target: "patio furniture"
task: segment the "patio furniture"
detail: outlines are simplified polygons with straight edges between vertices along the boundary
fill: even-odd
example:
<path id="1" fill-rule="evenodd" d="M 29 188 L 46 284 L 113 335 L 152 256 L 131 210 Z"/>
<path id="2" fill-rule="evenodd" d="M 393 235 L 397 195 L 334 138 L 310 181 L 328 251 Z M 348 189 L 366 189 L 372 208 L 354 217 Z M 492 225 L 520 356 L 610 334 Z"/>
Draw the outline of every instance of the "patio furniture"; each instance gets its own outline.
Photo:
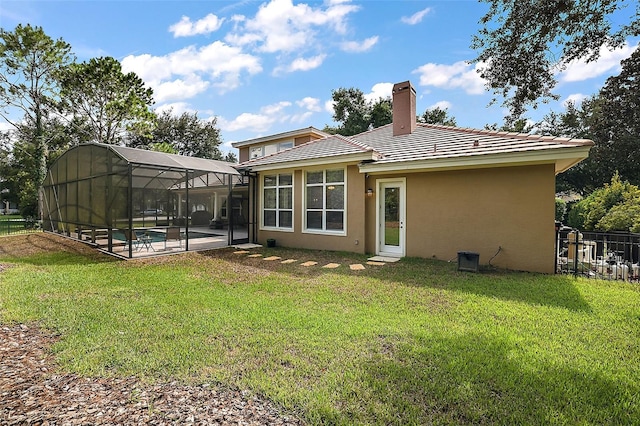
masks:
<path id="1" fill-rule="evenodd" d="M 182 235 L 180 231 L 180 227 L 168 227 L 165 234 L 164 247 L 166 251 L 167 247 L 167 241 L 179 241 L 179 245 L 181 249 L 182 247 L 181 243 L 182 239 Z"/>
<path id="2" fill-rule="evenodd" d="M 136 251 L 141 249 L 140 242 L 135 231 L 127 230 L 129 229 L 124 229 L 123 231 L 125 238 L 125 243 L 123 251 L 127 249 L 127 246 L 131 246 L 132 249 Z"/>

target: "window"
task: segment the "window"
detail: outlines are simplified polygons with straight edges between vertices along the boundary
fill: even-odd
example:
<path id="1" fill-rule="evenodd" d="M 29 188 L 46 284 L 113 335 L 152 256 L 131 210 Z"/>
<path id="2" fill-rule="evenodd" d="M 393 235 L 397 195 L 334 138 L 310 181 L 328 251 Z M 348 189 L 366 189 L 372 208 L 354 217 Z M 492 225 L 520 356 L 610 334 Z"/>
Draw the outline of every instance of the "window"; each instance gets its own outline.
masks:
<path id="1" fill-rule="evenodd" d="M 285 229 L 292 229 L 293 205 L 293 183 L 292 174 L 280 174 L 276 175 L 267 175 L 263 176 L 263 210 L 262 223 L 264 227 L 271 227 Z"/>
<path id="2" fill-rule="evenodd" d="M 256 147 L 251 147 L 250 152 L 250 158 L 253 159 L 258 158 L 276 153 L 293 147 L 294 145 L 293 141 L 285 141 L 283 142 L 277 143 L 258 146 Z"/>
<path id="3" fill-rule="evenodd" d="M 334 169 L 336 170 L 315 171 L 306 173 L 306 229 L 312 231 L 316 231 L 339 232 L 344 231 L 345 211 L 345 173 L 344 169 Z"/>

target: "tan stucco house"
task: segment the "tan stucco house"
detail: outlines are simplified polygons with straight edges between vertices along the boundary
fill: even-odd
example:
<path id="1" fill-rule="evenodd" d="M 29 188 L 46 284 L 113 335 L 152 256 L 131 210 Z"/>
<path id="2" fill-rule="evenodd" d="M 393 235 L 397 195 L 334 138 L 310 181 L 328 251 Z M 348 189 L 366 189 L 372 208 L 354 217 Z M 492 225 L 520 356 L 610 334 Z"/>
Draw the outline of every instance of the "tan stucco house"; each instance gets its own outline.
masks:
<path id="1" fill-rule="evenodd" d="M 239 168 L 255 178 L 253 217 L 255 228 L 254 240 L 264 244 L 270 238 L 282 246 L 347 251 L 397 257 L 410 256 L 448 260 L 456 258 L 458 251 L 479 252 L 480 263 L 517 270 L 553 273 L 555 257 L 555 177 L 587 157 L 593 141 L 450 127 L 416 123 L 416 92 L 409 81 L 393 85 L 393 123 L 350 137 L 325 134 L 314 127 L 236 143 L 241 161 Z"/>

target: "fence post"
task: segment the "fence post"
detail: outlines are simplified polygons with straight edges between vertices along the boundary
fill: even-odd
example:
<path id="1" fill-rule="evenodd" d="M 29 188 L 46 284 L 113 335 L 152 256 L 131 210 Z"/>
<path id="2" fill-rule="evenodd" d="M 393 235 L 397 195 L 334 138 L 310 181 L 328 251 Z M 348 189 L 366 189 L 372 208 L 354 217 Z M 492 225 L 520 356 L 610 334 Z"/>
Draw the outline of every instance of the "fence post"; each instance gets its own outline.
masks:
<path id="1" fill-rule="evenodd" d="M 578 264 L 579 242 L 580 234 L 579 230 L 575 230 L 571 232 L 573 232 L 575 236 L 574 241 L 575 242 L 574 247 L 574 254 L 573 258 L 574 262 L 574 278 L 577 278 L 578 274 Z"/>

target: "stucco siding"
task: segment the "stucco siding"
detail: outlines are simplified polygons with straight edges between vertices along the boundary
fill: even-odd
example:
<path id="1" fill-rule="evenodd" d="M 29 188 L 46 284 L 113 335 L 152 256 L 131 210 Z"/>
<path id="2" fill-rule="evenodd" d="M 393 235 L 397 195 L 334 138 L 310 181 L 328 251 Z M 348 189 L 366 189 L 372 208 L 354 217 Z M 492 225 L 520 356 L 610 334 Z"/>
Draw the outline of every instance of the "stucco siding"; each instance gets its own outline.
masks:
<path id="1" fill-rule="evenodd" d="M 555 178 L 553 165 L 532 166 L 441 172 L 406 174 L 407 211 L 406 216 L 406 255 L 410 256 L 448 260 L 456 260 L 458 251 L 471 251 L 480 253 L 480 264 L 487 264 L 501 247 L 500 253 L 491 260 L 491 265 L 510 269 L 552 273 L 554 266 L 554 253 L 555 235 L 554 224 L 555 200 L 554 196 Z M 367 240 L 367 252 L 375 252 L 375 201 L 369 201 L 367 208 L 367 235 L 373 236 Z M 375 179 L 404 176 L 375 176 Z"/>

